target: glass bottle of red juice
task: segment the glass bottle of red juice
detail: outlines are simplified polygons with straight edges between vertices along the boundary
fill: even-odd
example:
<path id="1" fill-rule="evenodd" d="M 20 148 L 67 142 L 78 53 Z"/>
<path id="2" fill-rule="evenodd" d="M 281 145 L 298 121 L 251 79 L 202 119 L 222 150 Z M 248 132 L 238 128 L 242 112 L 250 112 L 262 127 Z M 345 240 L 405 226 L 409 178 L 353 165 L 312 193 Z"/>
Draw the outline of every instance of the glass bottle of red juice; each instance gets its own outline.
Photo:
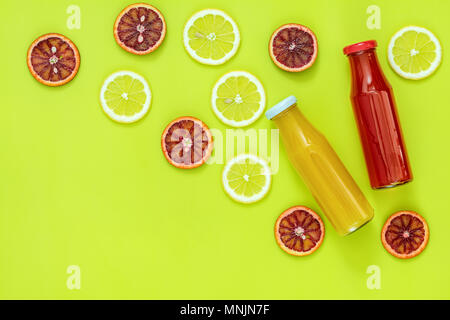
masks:
<path id="1" fill-rule="evenodd" d="M 376 53 L 377 41 L 371 40 L 350 45 L 344 48 L 344 54 L 348 56 L 352 75 L 351 99 L 363 149 L 369 176 L 372 188 L 376 189 L 392 187 L 406 183 L 412 180 L 412 174 L 397 111 L 392 88 L 380 67 Z"/>

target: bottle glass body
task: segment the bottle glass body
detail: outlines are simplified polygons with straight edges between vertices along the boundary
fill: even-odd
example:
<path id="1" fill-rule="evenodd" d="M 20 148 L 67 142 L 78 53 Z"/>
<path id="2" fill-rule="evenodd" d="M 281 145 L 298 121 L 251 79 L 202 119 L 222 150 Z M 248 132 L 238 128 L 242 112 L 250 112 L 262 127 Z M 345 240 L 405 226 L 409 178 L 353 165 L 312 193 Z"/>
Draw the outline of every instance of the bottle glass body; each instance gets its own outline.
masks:
<path id="1" fill-rule="evenodd" d="M 339 234 L 344 235 L 351 233 L 372 219 L 373 215 L 373 209 L 325 137 L 313 127 L 294 104 L 272 119 L 280 130 L 280 135 L 289 158 L 291 162 L 313 195 L 322 210 Z"/>
<path id="2" fill-rule="evenodd" d="M 371 185 L 375 189 L 393 187 L 411 181 L 412 175 L 392 89 L 381 69 L 376 54 L 375 47 L 354 53 L 348 54 L 352 76 L 351 100 L 353 105 L 353 109 L 358 128 Z"/>

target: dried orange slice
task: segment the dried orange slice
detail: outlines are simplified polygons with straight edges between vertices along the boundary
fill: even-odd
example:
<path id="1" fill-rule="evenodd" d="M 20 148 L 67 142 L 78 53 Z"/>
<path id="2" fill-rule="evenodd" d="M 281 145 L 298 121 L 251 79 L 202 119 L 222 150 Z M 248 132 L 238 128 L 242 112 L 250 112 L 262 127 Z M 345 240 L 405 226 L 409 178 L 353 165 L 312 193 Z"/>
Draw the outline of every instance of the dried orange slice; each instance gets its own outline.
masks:
<path id="1" fill-rule="evenodd" d="M 382 244 L 389 253 L 394 256 L 403 259 L 408 259 L 416 256 L 422 252 L 428 243 L 429 235 L 429 229 L 427 223 L 423 217 L 414 211 L 399 211 L 388 218 L 383 227 L 381 235 Z"/>
<path id="2" fill-rule="evenodd" d="M 122 48 L 131 53 L 139 55 L 145 55 L 157 49 L 165 38 L 166 30 L 166 24 L 163 16 L 158 9 L 148 4 L 142 3 L 136 3 L 128 6 L 122 10 L 116 19 L 114 26 L 114 36 L 116 41 Z"/>
<path id="3" fill-rule="evenodd" d="M 274 63 L 280 68 L 286 71 L 293 72 L 299 72 L 307 69 L 312 66 L 316 59 L 318 50 L 317 38 L 316 37 L 312 30 L 305 26 L 298 24 L 287 24 L 280 27 L 273 33 L 269 43 L 269 50 L 270 56 Z"/>
<path id="4" fill-rule="evenodd" d="M 325 232 L 323 221 L 321 219 L 312 209 L 302 206 L 294 206 L 283 212 L 278 218 L 275 225 L 275 237 L 278 244 L 282 250 L 292 255 L 299 256 L 304 256 L 309 255 L 316 251 L 322 244 Z"/>
<path id="5" fill-rule="evenodd" d="M 161 142 L 162 150 L 165 157 L 169 163 L 178 168 L 189 169 L 198 167 L 207 161 L 211 154 L 213 147 L 212 135 L 207 125 L 197 118 L 191 117 L 179 117 L 167 125 L 162 135 Z"/>
<path id="6" fill-rule="evenodd" d="M 72 41 L 63 35 L 55 33 L 50 33 L 38 37 L 29 47 L 27 55 L 27 65 L 33 77 L 43 84 L 50 86 L 60 86 L 66 84 L 74 78 L 78 71 L 80 64 L 80 57 L 78 49 Z"/>

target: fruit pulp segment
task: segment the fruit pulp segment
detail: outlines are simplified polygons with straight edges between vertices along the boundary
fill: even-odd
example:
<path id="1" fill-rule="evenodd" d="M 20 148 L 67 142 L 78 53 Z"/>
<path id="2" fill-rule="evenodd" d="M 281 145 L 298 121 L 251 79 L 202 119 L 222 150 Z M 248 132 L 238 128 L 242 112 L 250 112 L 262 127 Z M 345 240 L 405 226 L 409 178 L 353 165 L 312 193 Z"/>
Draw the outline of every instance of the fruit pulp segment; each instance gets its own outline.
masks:
<path id="1" fill-rule="evenodd" d="M 222 58 L 233 49 L 235 38 L 235 36 L 232 24 L 223 17 L 219 15 L 208 14 L 203 17 L 198 18 L 188 30 L 189 42 L 189 46 L 195 51 L 197 55 L 203 58 L 217 60 Z"/>
<path id="2" fill-rule="evenodd" d="M 131 116 L 141 111 L 145 103 L 147 96 L 144 90 L 144 85 L 138 80 L 128 75 L 117 76 L 112 82 L 109 83 L 105 92 L 104 96 L 109 108 L 113 110 L 115 114 L 122 115 Z"/>
<path id="3" fill-rule="evenodd" d="M 351 233 L 372 219 L 373 215 L 373 209 L 358 186 L 326 139 L 310 124 L 297 107 L 295 104 L 273 119 L 280 131 L 284 146 L 291 162 L 313 195 L 319 205 L 338 233 L 344 235 Z"/>
<path id="4" fill-rule="evenodd" d="M 31 55 L 31 64 L 34 70 L 43 80 L 53 82 L 62 81 L 71 75 L 76 67 L 76 59 L 75 52 L 67 42 L 60 38 L 56 37 L 52 37 L 42 40 L 37 43 L 32 50 Z"/>
<path id="5" fill-rule="evenodd" d="M 266 183 L 265 171 L 262 165 L 258 163 L 252 163 L 251 159 L 247 159 L 236 163 L 232 166 L 227 174 L 227 181 L 231 189 L 233 189 L 236 194 L 240 195 L 244 195 L 246 197 L 250 197 L 255 194 L 256 194 L 262 190 Z"/>
<path id="6" fill-rule="evenodd" d="M 313 56 L 315 48 L 314 47 L 314 40 L 312 36 L 305 31 L 295 27 L 288 27 L 279 31 L 275 37 L 272 44 L 273 48 L 273 52 L 277 60 L 282 64 L 290 68 L 300 68 L 308 64 L 311 60 Z"/>
<path id="7" fill-rule="evenodd" d="M 432 63 L 437 58 L 436 49 L 437 49 L 435 44 L 427 34 L 411 30 L 404 33 L 398 38 L 396 40 L 392 51 L 394 55 L 394 60 L 401 70 L 408 73 L 418 73 L 429 69 Z"/>
<path id="8" fill-rule="evenodd" d="M 424 241 L 425 237 L 425 231 L 423 223 L 416 217 L 406 214 L 402 214 L 402 215 L 395 217 L 390 223 L 386 231 L 385 237 L 387 242 L 392 249 L 396 252 L 400 254 L 409 254 L 417 250 Z"/>
<path id="9" fill-rule="evenodd" d="M 219 86 L 217 93 L 218 97 L 216 103 L 218 111 L 222 113 L 227 119 L 232 119 L 236 121 L 239 121 L 251 119 L 255 113 L 259 110 L 262 97 L 257 88 L 257 86 L 246 77 L 243 76 L 235 77 L 234 76 L 227 79 L 223 84 Z"/>
<path id="10" fill-rule="evenodd" d="M 202 125 L 192 120 L 185 119 L 187 120 L 181 120 L 171 125 L 164 138 L 165 147 L 168 155 L 172 161 L 179 164 L 190 165 L 198 163 L 203 160 L 206 154 L 206 150 L 208 149 L 209 142 L 208 137 Z"/>
<path id="11" fill-rule="evenodd" d="M 322 232 L 320 224 L 316 218 L 306 211 L 298 209 L 283 218 L 280 222 L 278 231 L 281 240 L 286 247 L 292 250 L 303 252 L 307 252 L 316 246 L 322 235 Z"/>
<path id="12" fill-rule="evenodd" d="M 162 35 L 164 24 L 159 14 L 150 8 L 142 7 L 135 7 L 127 11 L 120 19 L 117 29 L 117 33 L 120 41 L 128 47 L 133 49 L 136 51 L 147 51 L 158 42 Z"/>

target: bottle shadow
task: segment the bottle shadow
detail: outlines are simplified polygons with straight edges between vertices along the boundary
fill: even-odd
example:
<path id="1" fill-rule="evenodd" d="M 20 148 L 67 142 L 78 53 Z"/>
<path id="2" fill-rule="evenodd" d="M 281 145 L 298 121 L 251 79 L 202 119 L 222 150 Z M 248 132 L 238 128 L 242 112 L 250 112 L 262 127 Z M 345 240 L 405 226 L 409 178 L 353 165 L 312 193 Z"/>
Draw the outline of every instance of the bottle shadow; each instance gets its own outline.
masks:
<path id="1" fill-rule="evenodd" d="M 424 208 L 415 200 L 417 191 L 411 182 L 410 183 L 390 189 L 374 190 L 371 195 L 371 203 L 375 211 L 375 215 L 373 219 L 365 225 L 351 234 L 343 237 L 335 236 L 337 243 L 336 247 L 339 251 L 343 261 L 345 261 L 349 269 L 353 269 L 356 272 L 366 272 L 360 269 L 361 264 L 365 264 L 365 268 L 370 265 L 375 264 L 381 264 L 385 257 L 394 259 L 396 261 L 405 261 L 392 257 L 384 248 L 381 241 L 381 231 L 386 220 L 393 214 L 399 211 L 406 210 L 412 210 L 421 213 Z"/>

